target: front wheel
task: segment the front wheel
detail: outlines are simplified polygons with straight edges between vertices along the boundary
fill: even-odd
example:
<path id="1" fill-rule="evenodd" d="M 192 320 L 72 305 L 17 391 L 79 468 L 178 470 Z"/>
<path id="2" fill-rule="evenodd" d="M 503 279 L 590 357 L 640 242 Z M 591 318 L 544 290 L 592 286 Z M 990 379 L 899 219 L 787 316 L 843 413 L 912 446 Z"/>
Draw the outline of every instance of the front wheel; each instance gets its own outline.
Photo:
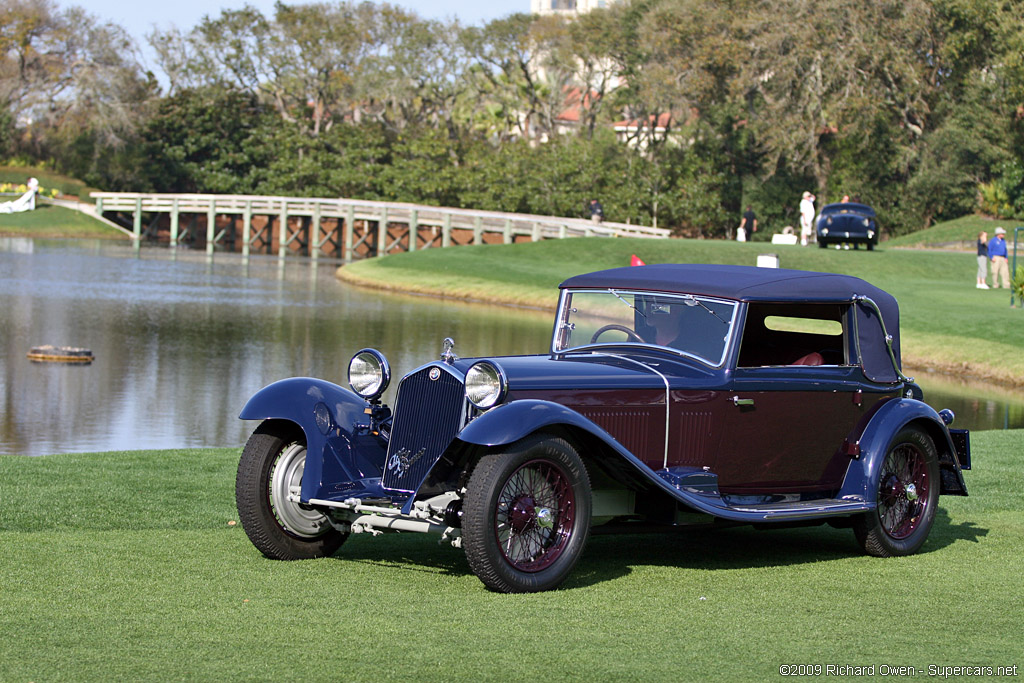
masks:
<path id="1" fill-rule="evenodd" d="M 462 526 L 463 544 L 470 567 L 485 585 L 493 591 L 511 593 L 536 592 L 554 589 L 569 575 L 583 550 L 588 536 L 591 514 L 591 494 L 589 478 L 584 464 L 574 449 L 563 439 L 535 435 L 515 443 L 503 452 L 485 456 L 475 467 L 468 483 L 463 508 Z"/>
<path id="2" fill-rule="evenodd" d="M 328 556 L 334 553 L 348 537 L 332 527 L 323 514 L 298 502 L 306 458 L 306 448 L 302 440 L 279 425 L 264 422 L 248 440 L 241 457 L 236 478 L 236 502 L 242 525 L 253 544 L 266 556 L 272 559 L 289 560 L 308 559 Z"/>
<path id="3" fill-rule="evenodd" d="M 935 516 L 939 491 L 939 470 L 937 453 L 933 440 L 919 428 L 909 427 L 898 433 L 891 443 L 880 470 L 876 510 L 864 514 L 854 519 L 853 529 L 859 543 L 867 554 L 879 557 L 903 556 L 915 553 L 926 540 Z"/>

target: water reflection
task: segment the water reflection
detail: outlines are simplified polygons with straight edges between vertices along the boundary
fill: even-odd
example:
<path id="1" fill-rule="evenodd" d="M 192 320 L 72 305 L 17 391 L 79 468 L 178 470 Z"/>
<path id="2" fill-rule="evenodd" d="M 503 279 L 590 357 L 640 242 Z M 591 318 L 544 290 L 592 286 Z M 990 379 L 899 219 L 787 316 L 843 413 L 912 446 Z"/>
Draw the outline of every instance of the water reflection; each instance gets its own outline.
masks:
<path id="1" fill-rule="evenodd" d="M 971 380 L 963 380 L 931 372 L 909 369 L 908 373 L 922 388 L 927 402 L 938 410 L 945 408 L 951 409 L 957 417 L 952 426 L 976 430 L 999 429 L 1014 429 L 1024 427 L 1024 393 Z"/>
<path id="2" fill-rule="evenodd" d="M 37 241 L 32 249 L 0 240 L 0 297 L 7 303 L 0 312 L 0 339 L 4 368 L 0 381 L 0 453 L 40 454 L 62 452 L 243 444 L 252 426 L 236 419 L 245 400 L 260 387 L 286 376 L 312 375 L 344 383 L 350 353 L 364 346 L 377 346 L 387 353 L 397 374 L 438 356 L 443 336 L 454 336 L 460 355 L 518 353 L 543 347 L 551 333 L 549 313 L 446 304 L 424 298 L 393 296 L 344 288 L 332 275 L 337 264 L 295 260 L 282 268 L 275 257 L 257 257 L 245 262 L 238 256 L 216 256 L 144 248 L 136 255 L 129 246 Z M 96 359 L 92 366 L 82 367 L 29 362 L 25 356 L 30 347 L 45 344 L 91 347 Z"/>
<path id="3" fill-rule="evenodd" d="M 275 257 L 216 255 L 88 241 L 38 241 L 0 238 L 0 368 L 0 453 L 36 455 L 48 453 L 242 445 L 253 425 L 236 419 L 242 405 L 258 388 L 283 377 L 306 375 L 321 377 L 344 384 L 349 356 L 360 347 L 375 346 L 386 353 L 397 376 L 439 355 L 441 338 L 454 336 L 461 356 L 531 353 L 546 349 L 551 331 L 551 313 L 455 303 L 350 289 L 333 278 L 336 263 L 296 259 L 283 262 Z M 925 374 L 918 377 L 932 405 L 952 408 L 958 415 L 956 427 L 985 428 L 1024 427 L 1024 396 L 982 388 L 944 387 Z M 44 344 L 91 347 L 96 362 L 86 367 L 28 362 L 28 348 Z"/>

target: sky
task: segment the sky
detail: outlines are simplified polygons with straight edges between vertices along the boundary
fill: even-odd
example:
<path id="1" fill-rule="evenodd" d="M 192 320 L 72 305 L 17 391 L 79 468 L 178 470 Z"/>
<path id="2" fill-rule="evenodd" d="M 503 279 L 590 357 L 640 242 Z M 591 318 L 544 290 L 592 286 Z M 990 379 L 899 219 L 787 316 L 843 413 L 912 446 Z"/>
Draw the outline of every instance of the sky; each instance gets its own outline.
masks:
<path id="1" fill-rule="evenodd" d="M 150 62 L 145 36 L 155 27 L 165 30 L 173 26 L 186 31 L 195 26 L 205 15 L 218 16 L 222 9 L 239 9 L 249 3 L 270 18 L 274 13 L 275 0 L 187 0 L 127 2 L 123 0 L 57 0 L 61 8 L 77 6 L 102 19 L 117 23 L 131 34 L 142 51 L 144 60 Z M 517 12 L 530 12 L 530 0 L 390 0 L 395 4 L 406 8 L 427 19 L 444 19 L 456 17 L 465 25 L 479 24 Z M 303 4 L 302 0 L 286 0 L 285 4 Z"/>

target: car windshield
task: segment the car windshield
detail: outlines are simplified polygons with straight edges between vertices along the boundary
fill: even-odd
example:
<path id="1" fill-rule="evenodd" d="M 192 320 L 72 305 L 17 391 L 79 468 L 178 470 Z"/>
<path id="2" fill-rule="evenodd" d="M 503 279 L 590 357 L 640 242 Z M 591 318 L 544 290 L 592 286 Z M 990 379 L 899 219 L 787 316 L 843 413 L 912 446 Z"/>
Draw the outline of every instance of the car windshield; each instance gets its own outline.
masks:
<path id="1" fill-rule="evenodd" d="M 605 289 L 601 290 L 568 290 L 563 296 L 553 341 L 553 351 L 558 353 L 604 346 L 620 346 L 627 344 L 655 346 L 696 358 L 709 365 L 717 367 L 723 364 L 733 328 L 737 306 L 736 302 L 686 294 L 666 294 Z"/>

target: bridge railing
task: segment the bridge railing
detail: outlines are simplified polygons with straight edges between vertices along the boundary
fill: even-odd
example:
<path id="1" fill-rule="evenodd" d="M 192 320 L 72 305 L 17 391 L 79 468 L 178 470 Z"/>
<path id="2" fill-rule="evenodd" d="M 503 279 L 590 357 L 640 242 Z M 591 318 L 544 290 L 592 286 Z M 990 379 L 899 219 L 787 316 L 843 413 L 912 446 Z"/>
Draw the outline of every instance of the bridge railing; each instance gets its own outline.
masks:
<path id="1" fill-rule="evenodd" d="M 242 251 L 258 245 L 270 246 L 276 233 L 279 254 L 283 255 L 296 250 L 296 243 L 314 258 L 331 245 L 344 252 L 345 260 L 406 250 L 463 243 L 487 243 L 589 236 L 664 238 L 671 232 L 665 229 L 611 222 L 597 223 L 587 219 L 534 215 L 343 198 L 302 198 L 275 196 L 94 192 L 97 213 L 131 214 L 134 236 L 143 237 L 143 214 L 150 214 L 148 233 L 161 224 L 163 215 L 169 215 L 169 240 L 174 245 L 181 235 L 180 217 L 191 215 L 193 228 L 197 217 L 205 217 L 206 247 L 211 252 L 215 245 L 242 232 Z"/>

